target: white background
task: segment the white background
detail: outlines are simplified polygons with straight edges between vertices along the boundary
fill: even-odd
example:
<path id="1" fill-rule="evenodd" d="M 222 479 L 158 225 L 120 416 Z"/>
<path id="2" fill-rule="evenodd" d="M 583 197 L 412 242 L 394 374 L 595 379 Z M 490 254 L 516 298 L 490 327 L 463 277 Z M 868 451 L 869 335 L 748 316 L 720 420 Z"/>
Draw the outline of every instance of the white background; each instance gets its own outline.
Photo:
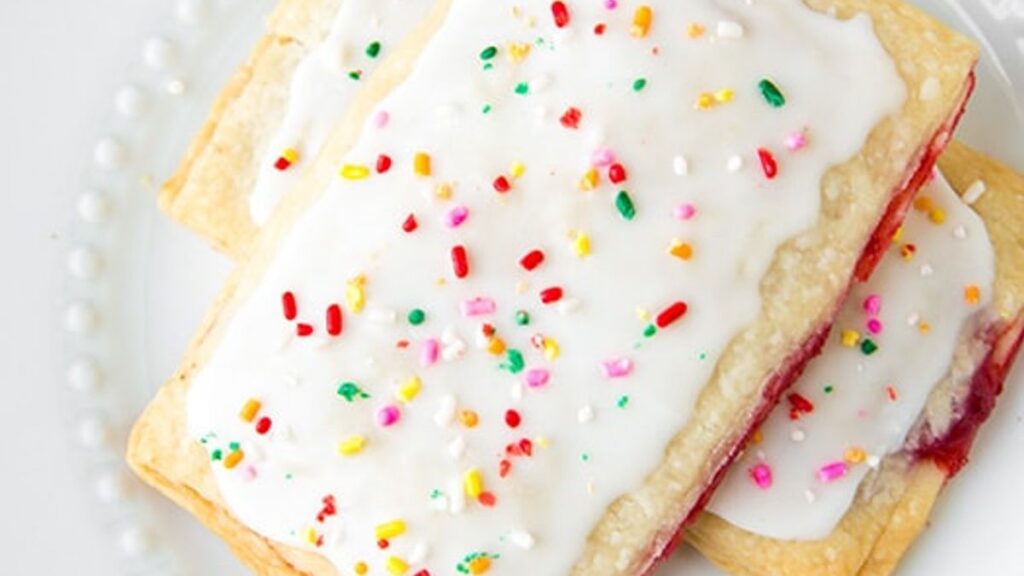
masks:
<path id="1" fill-rule="evenodd" d="M 69 229 L 74 199 L 83 191 L 77 168 L 89 153 L 129 63 L 138 61 L 142 45 L 152 33 L 163 29 L 174 8 L 167 0 L 0 0 L 0 266 L 0 442 L 0 572 L 3 576 L 77 574 L 85 576 L 122 574 L 123 562 L 108 528 L 98 521 L 92 491 L 76 462 L 74 431 L 69 419 L 60 327 L 65 298 L 65 258 L 70 246 L 63 233 Z M 994 425 L 984 431 L 973 464 L 952 486 L 935 514 L 935 523 L 908 561 L 906 573 L 936 576 L 963 574 L 1024 576 L 1024 546 L 1021 539 L 1024 438 L 1024 392 L 1017 385 L 999 407 Z M 220 575 L 218 567 L 201 572 Z"/>

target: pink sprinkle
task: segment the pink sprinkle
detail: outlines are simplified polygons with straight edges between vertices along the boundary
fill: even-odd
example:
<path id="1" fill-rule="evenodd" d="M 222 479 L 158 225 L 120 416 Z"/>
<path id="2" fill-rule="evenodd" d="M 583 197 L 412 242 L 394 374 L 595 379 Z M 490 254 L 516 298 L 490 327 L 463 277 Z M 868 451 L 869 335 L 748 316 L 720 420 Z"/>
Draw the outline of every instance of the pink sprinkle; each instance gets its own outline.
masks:
<path id="1" fill-rule="evenodd" d="M 878 318 L 872 318 L 867 321 L 867 329 L 871 334 L 876 335 L 880 334 L 883 330 L 883 324 Z"/>
<path id="2" fill-rule="evenodd" d="M 379 409 L 376 415 L 378 424 L 382 427 L 389 427 L 397 423 L 401 415 L 399 408 L 393 405 L 388 405 Z"/>
<path id="3" fill-rule="evenodd" d="M 773 483 L 773 476 L 771 468 L 765 463 L 759 463 L 750 469 L 749 472 L 750 476 L 756 485 L 761 489 L 767 489 L 771 487 Z"/>
<path id="4" fill-rule="evenodd" d="M 847 464 L 843 461 L 836 461 L 824 465 L 818 469 L 817 474 L 819 481 L 826 483 L 830 483 L 845 476 L 848 470 Z"/>
<path id="5" fill-rule="evenodd" d="M 525 380 L 528 387 L 533 388 L 538 388 L 546 385 L 550 379 L 550 374 L 548 370 L 544 369 L 530 369 L 525 376 Z"/>
<path id="6" fill-rule="evenodd" d="M 444 217 L 444 223 L 450 228 L 455 228 L 461 225 L 468 218 L 469 214 L 468 208 L 462 205 L 458 205 L 449 210 Z"/>
<path id="7" fill-rule="evenodd" d="M 804 131 L 796 131 L 786 136 L 784 142 L 786 148 L 792 151 L 798 151 L 806 146 L 806 135 Z"/>
<path id="8" fill-rule="evenodd" d="M 611 10 L 617 8 L 618 4 L 617 0 L 605 0 L 604 3 L 605 8 Z"/>
<path id="9" fill-rule="evenodd" d="M 253 481 L 258 477 L 258 473 L 255 467 L 251 465 L 245 466 L 242 470 L 242 477 L 244 481 L 249 482 Z"/>
<path id="10" fill-rule="evenodd" d="M 880 313 L 882 301 L 880 296 L 877 294 L 871 294 L 863 301 L 863 308 L 865 312 L 872 316 L 876 316 Z"/>
<path id="11" fill-rule="evenodd" d="M 591 162 L 598 167 L 606 167 L 615 162 L 616 158 L 614 152 L 608 148 L 601 148 L 592 153 Z"/>
<path id="12" fill-rule="evenodd" d="M 376 128 L 381 129 L 385 127 L 389 123 L 390 117 L 389 113 L 383 110 L 379 110 L 374 114 L 373 119 L 373 124 Z"/>
<path id="13" fill-rule="evenodd" d="M 684 203 L 677 206 L 673 209 L 673 216 L 678 220 L 684 221 L 692 219 L 696 213 L 696 207 L 690 203 Z"/>
<path id="14" fill-rule="evenodd" d="M 633 370 L 633 361 L 627 358 L 621 358 L 604 361 L 600 365 L 603 375 L 608 378 L 619 378 L 627 376 L 631 374 Z"/>
<path id="15" fill-rule="evenodd" d="M 493 314 L 497 308 L 494 299 L 478 297 L 463 301 L 460 306 L 461 312 L 463 316 L 468 317 Z"/>
<path id="16" fill-rule="evenodd" d="M 440 348 L 439 342 L 435 339 L 431 338 L 424 341 L 421 349 L 420 358 L 420 364 L 423 366 L 430 366 L 436 363 L 438 360 Z"/>

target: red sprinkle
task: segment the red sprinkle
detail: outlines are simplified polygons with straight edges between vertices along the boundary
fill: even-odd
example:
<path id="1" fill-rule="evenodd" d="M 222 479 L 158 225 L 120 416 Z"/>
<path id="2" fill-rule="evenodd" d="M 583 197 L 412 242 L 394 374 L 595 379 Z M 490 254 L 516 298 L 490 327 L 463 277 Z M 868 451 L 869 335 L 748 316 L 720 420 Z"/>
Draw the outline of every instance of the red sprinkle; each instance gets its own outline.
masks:
<path id="1" fill-rule="evenodd" d="M 600 23 L 594 26 L 594 34 L 599 36 L 604 34 L 606 30 L 606 24 L 602 23 Z"/>
<path id="2" fill-rule="evenodd" d="M 764 148 L 759 148 L 757 151 L 764 174 L 768 179 L 774 179 L 778 172 L 778 168 L 776 160 L 770 151 Z"/>
<path id="3" fill-rule="evenodd" d="M 571 107 L 566 110 L 566 112 L 561 116 L 560 121 L 563 126 L 570 129 L 577 129 L 582 116 L 581 111 L 575 107 Z"/>
<path id="4" fill-rule="evenodd" d="M 563 298 L 563 290 L 559 287 L 551 287 L 541 291 L 540 296 L 542 303 L 547 304 L 551 304 L 557 302 Z"/>
<path id="5" fill-rule="evenodd" d="M 276 161 L 274 165 L 275 169 L 279 171 L 284 171 L 291 167 L 291 162 L 285 157 L 281 156 Z"/>
<path id="6" fill-rule="evenodd" d="M 332 304 L 327 308 L 326 317 L 326 328 L 329 335 L 333 336 L 337 336 L 341 334 L 343 330 L 343 320 L 341 307 L 336 304 Z"/>
<path id="7" fill-rule="evenodd" d="M 496 178 L 493 182 L 493 186 L 495 190 L 499 193 L 507 193 L 511 188 L 511 184 L 506 176 L 503 175 Z"/>
<path id="8" fill-rule="evenodd" d="M 486 507 L 491 507 L 495 506 L 496 502 L 496 498 L 494 494 L 490 492 L 482 492 L 478 497 L 478 502 L 482 505 Z"/>
<path id="9" fill-rule="evenodd" d="M 462 279 L 469 275 L 469 266 L 467 253 L 465 247 L 461 245 L 457 245 L 451 249 L 451 257 L 454 273 L 457 278 Z"/>
<path id="10" fill-rule="evenodd" d="M 681 301 L 677 301 L 662 311 L 656 318 L 656 326 L 659 328 L 666 328 L 678 320 L 685 315 L 688 309 L 687 304 Z"/>
<path id="11" fill-rule="evenodd" d="M 518 427 L 521 423 L 521 415 L 515 409 L 511 409 L 506 411 L 505 416 L 505 422 L 509 427 L 514 429 Z"/>
<path id="12" fill-rule="evenodd" d="M 296 325 L 296 332 L 298 336 L 302 337 L 306 337 L 312 335 L 314 331 L 314 329 L 312 325 L 304 323 L 300 323 Z"/>
<path id="13" fill-rule="evenodd" d="M 327 495 L 322 499 L 323 507 L 316 517 L 318 522 L 323 523 L 327 517 L 336 515 L 336 505 L 334 495 Z"/>
<path id="14" fill-rule="evenodd" d="M 380 154 L 377 159 L 376 164 L 376 169 L 377 173 L 382 174 L 388 172 L 392 166 L 392 160 L 389 156 L 384 154 Z"/>
<path id="15" fill-rule="evenodd" d="M 813 413 L 814 407 L 810 400 L 798 393 L 791 393 L 787 398 L 790 404 L 790 420 L 797 420 L 802 413 Z"/>
<path id="16" fill-rule="evenodd" d="M 377 541 L 377 545 L 379 549 L 384 550 L 388 549 L 390 545 L 390 542 L 386 539 L 381 539 Z"/>
<path id="17" fill-rule="evenodd" d="M 614 184 L 619 184 L 627 179 L 627 173 L 625 167 L 618 163 L 616 163 L 610 166 L 608 174 L 610 181 Z"/>
<path id="18" fill-rule="evenodd" d="M 426 569 L 421 569 L 412 576 L 431 576 L 431 573 Z"/>
<path id="19" fill-rule="evenodd" d="M 539 250 L 532 250 L 520 259 L 520 264 L 525 270 L 530 271 L 534 270 L 536 268 L 544 261 L 545 257 L 543 252 Z"/>
<path id="20" fill-rule="evenodd" d="M 255 429 L 257 433 L 261 435 L 265 435 L 271 429 L 272 423 L 270 418 L 264 416 L 258 420 Z"/>
<path id="21" fill-rule="evenodd" d="M 293 293 L 289 291 L 282 293 L 282 305 L 285 318 L 290 321 L 295 319 L 297 316 L 297 306 L 296 299 Z"/>
<path id="22" fill-rule="evenodd" d="M 563 1 L 556 1 L 552 3 L 551 8 L 556 27 L 563 28 L 568 25 L 570 19 L 570 15 L 567 7 Z"/>
<path id="23" fill-rule="evenodd" d="M 506 459 L 502 459 L 499 463 L 499 477 L 504 478 L 508 476 L 511 471 L 512 465 L 511 461 Z"/>
<path id="24" fill-rule="evenodd" d="M 414 231 L 418 228 L 418 223 L 416 218 L 414 214 L 409 214 L 403 223 L 402 228 L 406 233 L 410 233 Z"/>

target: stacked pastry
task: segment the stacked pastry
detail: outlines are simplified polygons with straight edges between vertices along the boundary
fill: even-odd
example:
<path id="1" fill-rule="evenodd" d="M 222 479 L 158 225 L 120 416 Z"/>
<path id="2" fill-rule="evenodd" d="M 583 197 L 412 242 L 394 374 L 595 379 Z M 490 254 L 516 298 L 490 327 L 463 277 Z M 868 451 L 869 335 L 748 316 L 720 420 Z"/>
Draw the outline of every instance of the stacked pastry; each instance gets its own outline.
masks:
<path id="1" fill-rule="evenodd" d="M 283 0 L 248 64 L 226 88 L 161 201 L 170 214 L 241 260 L 199 330 L 181 367 L 142 415 L 133 431 L 128 458 L 139 474 L 216 531 L 255 572 L 269 574 L 645 574 L 678 543 L 684 524 L 710 558 L 742 573 L 774 574 L 842 556 L 843 573 L 889 570 L 919 527 L 943 479 L 957 470 L 1019 344 L 1015 218 L 1021 200 L 1007 171 L 972 159 L 956 161 L 947 176 L 956 187 L 979 178 L 990 183 L 976 217 L 939 184 L 913 201 L 948 141 L 973 86 L 974 45 L 898 0 L 765 0 L 757 3 L 416 0 Z M 887 405 L 862 390 L 848 401 L 837 379 L 828 399 L 818 398 L 819 379 L 854 363 L 886 380 Z M 832 412 L 869 411 L 875 425 L 811 429 Z M 808 491 L 828 504 L 798 520 L 777 510 Z M 730 463 L 754 439 L 713 508 L 720 516 L 697 519 Z M 808 441 L 796 450 L 777 440 L 792 415 Z M 927 367 L 894 361 L 926 346 Z M 878 546 L 882 532 L 905 534 L 899 548 Z M 786 391 L 825 344 L 828 348 L 791 393 Z M 885 260 L 875 283 L 850 288 Z M 781 397 L 787 412 L 758 427 Z M 891 320 L 911 307 L 917 316 L 911 324 Z M 819 540 L 840 529 L 843 546 Z M 906 269 L 932 269 L 907 281 Z"/>

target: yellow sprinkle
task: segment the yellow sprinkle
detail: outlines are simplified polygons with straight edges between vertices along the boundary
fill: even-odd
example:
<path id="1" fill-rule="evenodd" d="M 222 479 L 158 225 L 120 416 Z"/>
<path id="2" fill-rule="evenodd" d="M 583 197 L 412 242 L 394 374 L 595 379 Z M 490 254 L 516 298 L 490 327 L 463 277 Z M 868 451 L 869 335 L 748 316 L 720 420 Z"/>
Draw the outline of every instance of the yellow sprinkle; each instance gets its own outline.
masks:
<path id="1" fill-rule="evenodd" d="M 713 95 L 705 92 L 700 94 L 697 99 L 694 105 L 695 108 L 701 110 L 706 110 L 711 108 L 715 103 L 715 99 Z"/>
<path id="2" fill-rule="evenodd" d="M 314 528 L 310 527 L 305 529 L 304 534 L 305 539 L 310 545 L 315 545 L 317 538 L 317 534 Z"/>
<path id="3" fill-rule="evenodd" d="M 375 533 L 377 540 L 390 540 L 406 532 L 406 524 L 403 520 L 397 519 L 378 525 L 375 530 Z"/>
<path id="4" fill-rule="evenodd" d="M 502 339 L 497 337 L 492 337 L 488 342 L 487 350 L 491 354 L 497 356 L 501 355 L 505 352 L 506 348 L 506 344 Z"/>
<path id="5" fill-rule="evenodd" d="M 531 50 L 531 45 L 528 43 L 522 43 L 510 42 L 507 46 L 506 52 L 509 60 L 512 63 L 520 63 L 528 56 Z"/>
<path id="6" fill-rule="evenodd" d="M 596 168 L 591 168 L 584 174 L 579 183 L 579 189 L 582 191 L 590 191 L 596 189 L 599 183 L 599 173 Z"/>
<path id="7" fill-rule="evenodd" d="M 287 148 L 282 152 L 281 157 L 290 163 L 293 164 L 298 161 L 299 157 L 298 151 L 293 148 Z"/>
<path id="8" fill-rule="evenodd" d="M 936 207 L 929 210 L 928 213 L 929 220 L 935 224 L 942 224 L 946 221 L 946 216 L 945 212 L 941 209 Z"/>
<path id="9" fill-rule="evenodd" d="M 933 201 L 929 197 L 925 196 L 919 196 L 914 200 L 913 205 L 914 209 L 921 212 L 926 212 L 930 210 L 934 207 Z"/>
<path id="10" fill-rule="evenodd" d="M 964 294 L 964 298 L 967 303 L 973 305 L 977 305 L 980 301 L 981 295 L 981 291 L 978 285 L 970 284 L 965 287 Z"/>
<path id="11" fill-rule="evenodd" d="M 366 438 L 361 435 L 354 435 L 342 441 L 338 444 L 338 453 L 344 456 L 352 456 L 358 454 L 365 448 L 366 442 Z"/>
<path id="12" fill-rule="evenodd" d="M 467 496 L 474 499 L 478 498 L 484 491 L 484 486 L 483 477 L 478 468 L 473 468 L 464 473 L 464 488 Z"/>
<path id="13" fill-rule="evenodd" d="M 427 154 L 423 152 L 417 152 L 414 157 L 414 174 L 421 176 L 430 176 L 432 172 L 431 161 L 431 157 Z"/>
<path id="14" fill-rule="evenodd" d="M 544 436 L 538 436 L 535 440 L 535 444 L 539 447 L 544 449 L 548 448 L 550 444 L 548 439 Z"/>
<path id="15" fill-rule="evenodd" d="M 920 333 L 925 334 L 929 333 L 931 329 L 931 327 L 929 323 L 921 321 L 918 325 L 918 329 Z"/>
<path id="16" fill-rule="evenodd" d="M 842 331 L 841 338 L 842 344 L 847 347 L 852 347 L 856 346 L 860 339 L 860 334 L 856 330 L 848 329 Z"/>
<path id="17" fill-rule="evenodd" d="M 352 164 L 345 164 L 342 168 L 340 172 L 341 177 L 348 180 L 361 180 L 366 178 L 370 175 L 370 171 L 368 167 L 362 165 Z"/>
<path id="18" fill-rule="evenodd" d="M 652 20 L 652 9 L 646 5 L 642 5 L 635 10 L 633 22 L 630 31 L 631 35 L 638 38 L 643 38 L 647 36 L 649 32 Z"/>
<path id="19" fill-rule="evenodd" d="M 368 573 L 369 568 L 365 562 L 360 561 L 355 564 L 353 568 L 354 571 L 357 575 L 362 576 Z"/>
<path id="20" fill-rule="evenodd" d="M 916 246 L 913 244 L 905 244 L 901 246 L 900 251 L 901 256 L 906 262 L 912 259 L 916 252 Z"/>
<path id="21" fill-rule="evenodd" d="M 896 231 L 893 235 L 892 240 L 894 243 L 898 243 L 902 239 L 904 232 L 904 227 L 901 225 Z"/>
<path id="22" fill-rule="evenodd" d="M 411 402 L 419 393 L 422 387 L 422 380 L 417 376 L 412 376 L 401 385 L 396 394 L 399 400 L 405 403 Z"/>
<path id="23" fill-rule="evenodd" d="M 458 419 L 462 425 L 468 428 L 473 428 L 479 424 L 479 416 L 474 410 L 464 409 L 458 412 Z"/>
<path id="24" fill-rule="evenodd" d="M 453 190 L 451 185 L 448 183 L 441 183 L 436 187 L 435 192 L 436 197 L 442 200 L 447 200 L 451 198 Z"/>
<path id="25" fill-rule="evenodd" d="M 859 464 L 864 462 L 866 458 L 866 454 L 864 450 L 858 447 L 854 447 L 847 450 L 844 455 L 844 459 L 848 462 L 852 464 Z"/>
<path id="26" fill-rule="evenodd" d="M 254 399 L 248 399 L 241 410 L 239 415 L 242 420 L 246 422 L 252 422 L 262 407 L 261 401 Z"/>
<path id="27" fill-rule="evenodd" d="M 470 561 L 467 566 L 470 573 L 475 575 L 487 573 L 491 566 L 491 562 L 490 558 L 484 556 L 480 556 Z"/>
<path id="28" fill-rule="evenodd" d="M 691 39 L 695 39 L 700 37 L 704 34 L 706 30 L 705 26 L 698 23 L 689 23 L 687 26 L 687 34 Z"/>
<path id="29" fill-rule="evenodd" d="M 347 304 L 350 311 L 357 314 L 361 312 L 365 306 L 366 295 L 365 294 L 365 276 L 360 275 L 346 283 L 345 295 Z"/>
<path id="30" fill-rule="evenodd" d="M 586 234 L 581 232 L 576 234 L 575 238 L 573 241 L 573 250 L 575 255 L 580 258 L 584 258 L 591 254 L 591 245 L 589 236 Z"/>
<path id="31" fill-rule="evenodd" d="M 386 561 L 386 568 L 390 574 L 397 576 L 404 574 L 408 571 L 409 565 L 401 559 L 395 556 L 390 556 Z"/>
<path id="32" fill-rule="evenodd" d="M 543 348 L 545 357 L 550 361 L 557 359 L 560 354 L 560 348 L 556 340 L 551 338 L 545 337 L 543 341 Z"/>
<path id="33" fill-rule="evenodd" d="M 529 286 L 527 282 L 521 280 L 516 282 L 515 286 L 515 290 L 517 294 L 523 294 L 527 292 L 529 288 Z"/>
<path id="34" fill-rule="evenodd" d="M 231 452 L 225 457 L 224 462 L 224 467 L 230 470 L 235 468 L 244 458 L 244 452 L 241 450 L 238 450 Z"/>
<path id="35" fill-rule="evenodd" d="M 650 312 L 647 308 L 638 307 L 635 312 L 638 319 L 645 322 L 650 319 Z"/>
<path id="36" fill-rule="evenodd" d="M 714 99 L 719 103 L 726 103 L 732 101 L 734 97 L 734 90 L 727 88 L 719 90 L 714 93 Z"/>
<path id="37" fill-rule="evenodd" d="M 669 250 L 669 254 L 684 261 L 690 260 L 693 256 L 693 249 L 691 245 L 677 240 L 673 240 L 670 245 Z"/>
<path id="38" fill-rule="evenodd" d="M 518 178 L 522 176 L 525 172 L 525 165 L 521 162 L 518 161 L 513 163 L 511 167 L 509 172 L 512 178 Z"/>

